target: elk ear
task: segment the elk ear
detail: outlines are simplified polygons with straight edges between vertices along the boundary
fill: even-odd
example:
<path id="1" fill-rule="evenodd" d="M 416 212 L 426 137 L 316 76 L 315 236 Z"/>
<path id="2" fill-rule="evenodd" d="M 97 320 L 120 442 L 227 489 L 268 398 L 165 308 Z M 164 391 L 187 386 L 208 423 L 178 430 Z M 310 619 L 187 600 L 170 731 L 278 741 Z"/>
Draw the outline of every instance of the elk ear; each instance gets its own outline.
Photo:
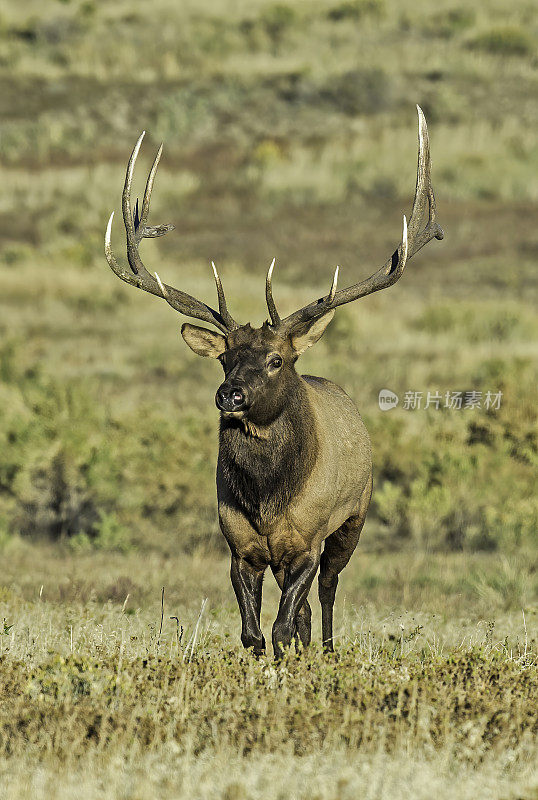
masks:
<path id="1" fill-rule="evenodd" d="M 292 345 L 298 356 L 320 339 L 334 315 L 335 311 L 333 310 L 320 317 L 300 324 L 295 327 L 290 335 Z"/>
<path id="2" fill-rule="evenodd" d="M 187 323 L 183 323 L 181 330 L 181 335 L 188 346 L 197 354 L 204 357 L 217 358 L 226 350 L 226 342 L 225 337 L 210 330 Z"/>

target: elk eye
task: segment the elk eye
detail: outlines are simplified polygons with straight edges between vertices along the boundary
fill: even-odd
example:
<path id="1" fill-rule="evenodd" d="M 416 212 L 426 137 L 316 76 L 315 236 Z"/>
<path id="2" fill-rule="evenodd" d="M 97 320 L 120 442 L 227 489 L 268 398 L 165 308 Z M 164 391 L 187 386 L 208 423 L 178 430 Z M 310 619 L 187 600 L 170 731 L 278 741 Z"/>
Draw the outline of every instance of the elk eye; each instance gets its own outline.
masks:
<path id="1" fill-rule="evenodd" d="M 273 369 L 277 369 L 281 367 L 282 365 L 282 358 L 279 356 L 274 356 L 269 363 L 270 368 Z"/>

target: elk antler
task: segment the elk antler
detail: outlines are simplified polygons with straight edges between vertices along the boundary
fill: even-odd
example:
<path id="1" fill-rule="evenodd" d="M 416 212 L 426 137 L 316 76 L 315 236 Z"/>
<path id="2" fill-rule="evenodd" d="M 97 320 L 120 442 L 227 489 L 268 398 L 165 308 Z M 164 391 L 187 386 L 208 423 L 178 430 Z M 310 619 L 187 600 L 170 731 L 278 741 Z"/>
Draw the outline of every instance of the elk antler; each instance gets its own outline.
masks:
<path id="1" fill-rule="evenodd" d="M 156 273 L 155 278 L 148 272 L 141 259 L 138 248 L 141 239 L 158 237 L 173 229 L 173 225 L 148 226 L 147 222 L 154 179 L 162 152 L 162 143 L 158 151 L 148 176 L 142 204 L 142 212 L 140 217 L 137 199 L 134 216 L 131 207 L 131 187 L 135 164 L 145 132 L 140 135 L 129 160 L 122 197 L 122 209 L 127 241 L 127 257 L 131 273 L 119 265 L 111 249 L 111 230 L 114 212 L 110 216 L 105 235 L 105 254 L 109 265 L 116 275 L 129 284 L 160 297 L 164 297 L 173 308 L 185 315 L 202 320 L 215 326 L 225 333 L 238 328 L 237 324 L 228 311 L 221 281 L 215 266 L 212 262 L 219 304 L 218 312 L 192 296 L 175 288 L 162 283 Z"/>
<path id="2" fill-rule="evenodd" d="M 280 319 L 273 300 L 271 288 L 272 265 L 267 276 L 266 295 L 273 326 L 289 332 L 297 325 L 319 317 L 340 306 L 392 285 L 401 277 L 407 260 L 434 238 L 441 240 L 444 235 L 442 229 L 436 221 L 436 206 L 431 180 L 431 164 L 429 139 L 426 121 L 421 109 L 417 104 L 419 145 L 416 189 L 411 216 L 408 225 L 404 215 L 402 241 L 392 255 L 378 271 L 368 278 L 348 288 L 336 291 L 338 272 L 337 266 L 329 294 L 294 312 L 283 320 Z M 428 202 L 428 222 L 423 231 L 419 231 L 425 207 Z"/>

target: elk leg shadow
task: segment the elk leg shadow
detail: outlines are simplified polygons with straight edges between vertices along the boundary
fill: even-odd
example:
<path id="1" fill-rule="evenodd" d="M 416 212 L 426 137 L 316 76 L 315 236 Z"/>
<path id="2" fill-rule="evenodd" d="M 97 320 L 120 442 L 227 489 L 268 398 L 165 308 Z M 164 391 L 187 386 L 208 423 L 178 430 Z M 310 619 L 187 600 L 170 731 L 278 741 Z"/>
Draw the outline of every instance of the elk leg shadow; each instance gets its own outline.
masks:
<path id="1" fill-rule="evenodd" d="M 231 564 L 231 581 L 237 598 L 242 620 L 241 642 L 245 648 L 253 647 L 255 656 L 265 654 L 266 644 L 260 625 L 260 617 L 262 597 L 262 589 L 264 570 L 257 570 L 245 560 L 236 556 L 232 555 Z"/>

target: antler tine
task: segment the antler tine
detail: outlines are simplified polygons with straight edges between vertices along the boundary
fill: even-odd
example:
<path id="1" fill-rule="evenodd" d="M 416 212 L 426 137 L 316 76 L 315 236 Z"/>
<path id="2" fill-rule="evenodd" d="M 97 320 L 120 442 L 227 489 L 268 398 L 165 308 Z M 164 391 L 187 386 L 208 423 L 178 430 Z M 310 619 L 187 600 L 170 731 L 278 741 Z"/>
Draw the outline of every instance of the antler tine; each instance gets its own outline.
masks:
<path id="1" fill-rule="evenodd" d="M 151 196 L 154 180 L 163 150 L 163 143 L 161 143 L 156 155 L 147 179 L 142 206 L 142 212 L 139 225 L 142 230 L 146 225 L 149 213 Z M 140 234 L 141 239 L 144 234 Z"/>
<path id="2" fill-rule="evenodd" d="M 426 244 L 434 238 L 441 240 L 444 235 L 443 230 L 436 221 L 436 210 L 434 194 L 431 182 L 431 163 L 429 139 L 426 121 L 421 108 L 417 104 L 419 146 L 415 195 L 409 225 L 404 215 L 402 242 L 380 269 L 369 278 L 348 288 L 337 291 L 334 283 L 328 296 L 303 307 L 283 320 L 281 324 L 288 330 L 298 324 L 323 315 L 332 309 L 393 285 L 402 275 L 407 261 Z M 428 202 L 428 222 L 421 232 L 420 228 L 426 204 Z"/>
<path id="3" fill-rule="evenodd" d="M 142 213 L 140 217 L 138 211 L 138 199 L 136 203 L 135 214 L 132 213 L 131 200 L 131 189 L 135 165 L 145 133 L 143 130 L 131 154 L 128 164 L 122 198 L 122 205 L 123 217 L 127 235 L 127 254 L 129 263 L 134 274 L 144 274 L 147 279 L 154 281 L 152 276 L 145 267 L 139 255 L 138 246 L 142 238 L 153 238 L 163 235 L 169 231 L 175 229 L 173 225 L 146 226 L 154 179 L 162 152 L 162 143 L 155 158 L 147 180 L 142 206 Z"/>
<path id="4" fill-rule="evenodd" d="M 330 291 L 326 301 L 330 304 L 333 302 L 336 292 L 339 270 L 339 266 L 336 266 Z"/>
<path id="5" fill-rule="evenodd" d="M 226 324 L 229 330 L 235 330 L 238 326 L 228 310 L 224 292 L 221 280 L 213 260 L 211 262 L 215 280 L 217 293 L 219 304 L 219 312 Z"/>
<path id="6" fill-rule="evenodd" d="M 403 224 L 402 241 L 399 247 L 398 256 L 398 264 L 401 274 L 407 262 L 408 256 L 408 228 L 406 216 L 407 215 L 403 215 Z"/>
<path id="7" fill-rule="evenodd" d="M 118 262 L 112 250 L 111 241 L 111 230 L 115 212 L 113 211 L 111 214 L 107 224 L 105 235 L 105 254 L 108 264 L 116 275 L 126 282 L 136 287 L 140 286 L 140 278 L 135 275 L 131 272 L 126 271 Z"/>
<path id="8" fill-rule="evenodd" d="M 111 230 L 115 211 L 112 211 L 107 224 L 105 235 L 105 255 L 108 263 L 111 268 L 117 275 L 125 280 L 124 274 L 128 277 L 117 261 L 111 247 Z"/>
<path id="9" fill-rule="evenodd" d="M 272 294 L 272 275 L 276 260 L 274 257 L 267 273 L 266 282 L 266 301 L 271 320 L 272 327 L 277 327 L 282 323 Z"/>
<path id="10" fill-rule="evenodd" d="M 163 298 L 167 300 L 167 302 L 170 302 L 170 298 L 167 290 L 166 287 L 162 282 L 157 272 L 154 273 L 157 282 L 161 291 Z"/>
<path id="11" fill-rule="evenodd" d="M 133 216 L 131 205 L 131 190 L 132 182 L 136 160 L 145 134 L 144 130 L 139 137 L 132 152 L 128 163 L 122 197 L 122 206 L 123 218 L 127 236 L 127 250 L 128 260 L 132 270 L 136 274 L 147 272 L 141 260 L 138 252 L 134 217 Z"/>
<path id="12" fill-rule="evenodd" d="M 409 257 L 413 255 L 433 238 L 442 240 L 444 236 L 443 230 L 436 221 L 436 204 L 431 179 L 431 160 L 429 134 L 425 117 L 421 108 L 417 103 L 418 120 L 419 152 L 415 196 L 409 225 L 411 239 L 414 245 Z M 428 201 L 428 224 L 421 233 L 418 232 L 426 203 Z"/>
<path id="13" fill-rule="evenodd" d="M 160 146 L 147 179 L 140 219 L 138 213 L 138 201 L 134 217 L 131 205 L 131 189 L 135 164 L 144 136 L 144 131 L 137 141 L 129 159 L 122 196 L 122 209 L 127 241 L 127 256 L 131 272 L 127 271 L 117 261 L 111 248 L 111 230 L 114 214 L 109 218 L 105 236 L 105 255 L 111 268 L 122 280 L 151 294 L 165 298 L 174 309 L 188 316 L 193 317 L 214 325 L 225 334 L 238 326 L 227 310 L 220 279 L 217 284 L 217 291 L 219 295 L 219 313 L 199 300 L 180 290 L 162 283 L 159 278 L 155 279 L 147 269 L 140 258 L 138 247 L 141 239 L 160 236 L 173 229 L 173 225 L 148 226 L 147 221 L 154 180 L 162 152 L 162 145 Z"/>
<path id="14" fill-rule="evenodd" d="M 154 274 L 160 290 L 163 297 L 170 306 L 176 310 L 177 310 L 172 300 L 165 284 L 161 280 L 157 272 L 154 273 Z"/>

